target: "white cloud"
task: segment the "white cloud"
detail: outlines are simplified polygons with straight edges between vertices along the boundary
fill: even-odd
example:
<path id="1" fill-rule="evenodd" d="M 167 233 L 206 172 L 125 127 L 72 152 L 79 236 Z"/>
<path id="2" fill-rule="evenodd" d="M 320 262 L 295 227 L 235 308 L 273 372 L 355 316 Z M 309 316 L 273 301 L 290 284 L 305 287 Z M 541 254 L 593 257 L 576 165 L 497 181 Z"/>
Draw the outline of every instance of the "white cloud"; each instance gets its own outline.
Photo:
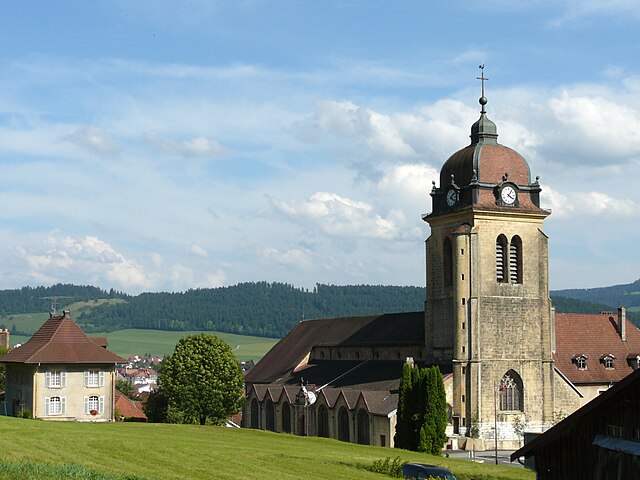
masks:
<path id="1" fill-rule="evenodd" d="M 189 249 L 190 252 L 199 257 L 205 258 L 208 256 L 208 252 L 203 248 L 199 245 L 193 244 Z"/>
<path id="2" fill-rule="evenodd" d="M 262 259 L 265 263 L 276 264 L 287 267 L 293 267 L 302 270 L 309 270 L 313 265 L 310 256 L 309 251 L 299 248 L 294 248 L 284 251 L 279 251 L 278 249 L 271 247 L 267 247 L 262 250 L 261 255 Z"/>
<path id="3" fill-rule="evenodd" d="M 175 155 L 185 157 L 199 157 L 216 159 L 222 157 L 228 153 L 227 149 L 220 145 L 216 140 L 208 138 L 204 136 L 198 136 L 191 139 L 178 142 L 162 138 L 156 132 L 147 132 L 143 134 L 144 140 L 150 145 L 159 150 Z"/>
<path id="4" fill-rule="evenodd" d="M 106 130 L 93 126 L 87 126 L 78 129 L 71 134 L 65 137 L 66 140 L 86 150 L 99 155 L 110 155 L 117 152 L 118 148 L 111 136 Z"/>
<path id="5" fill-rule="evenodd" d="M 391 211 L 388 217 L 384 218 L 374 210 L 373 206 L 365 202 L 357 201 L 333 193 L 323 192 L 316 192 L 304 203 L 288 202 L 272 199 L 274 207 L 289 218 L 301 222 L 309 228 L 319 227 L 326 234 L 338 237 L 391 239 L 400 234 L 396 224 L 401 215 L 398 211 Z"/>
<path id="6" fill-rule="evenodd" d="M 121 254 L 117 252 L 107 243 L 94 236 L 86 236 L 80 240 L 69 236 L 60 236 L 55 232 L 48 235 L 41 250 L 35 253 L 22 246 L 18 247 L 18 253 L 30 268 L 29 276 L 33 278 L 44 277 L 63 281 L 71 271 L 74 275 L 83 275 L 93 279 L 104 285 L 116 284 L 126 289 L 142 289 L 151 287 L 150 278 L 137 263 L 127 259 Z"/>

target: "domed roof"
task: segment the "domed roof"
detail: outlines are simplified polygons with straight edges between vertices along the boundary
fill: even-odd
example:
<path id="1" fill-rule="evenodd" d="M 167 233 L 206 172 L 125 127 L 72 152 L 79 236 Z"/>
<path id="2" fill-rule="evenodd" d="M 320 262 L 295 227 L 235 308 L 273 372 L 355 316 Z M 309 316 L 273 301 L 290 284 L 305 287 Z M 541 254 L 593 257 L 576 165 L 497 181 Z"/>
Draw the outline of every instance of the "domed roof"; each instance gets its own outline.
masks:
<path id="1" fill-rule="evenodd" d="M 484 108 L 487 99 L 483 96 L 480 100 L 482 106 L 481 117 L 471 126 L 471 144 L 453 154 L 444 164 L 440 173 L 440 186 L 444 187 L 453 181 L 460 187 L 476 181 L 496 184 L 508 180 L 520 185 L 530 185 L 530 171 L 528 163 L 519 153 L 507 147 L 497 143 L 497 127 L 486 115 Z"/>

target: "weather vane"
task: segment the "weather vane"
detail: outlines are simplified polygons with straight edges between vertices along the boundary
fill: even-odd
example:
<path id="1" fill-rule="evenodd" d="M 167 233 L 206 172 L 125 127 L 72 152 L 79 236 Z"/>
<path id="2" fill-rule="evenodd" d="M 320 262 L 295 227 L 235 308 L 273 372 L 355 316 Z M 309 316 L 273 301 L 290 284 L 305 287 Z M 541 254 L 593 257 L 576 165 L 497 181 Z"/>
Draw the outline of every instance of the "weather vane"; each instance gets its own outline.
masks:
<path id="1" fill-rule="evenodd" d="M 482 113 L 486 113 L 484 105 L 485 106 L 487 102 L 487 100 L 485 96 L 485 91 L 484 84 L 485 80 L 489 80 L 489 78 L 485 77 L 484 74 L 484 63 L 478 66 L 481 70 L 481 77 L 477 77 L 477 79 L 481 80 L 482 88 L 482 95 L 480 99 L 479 98 L 479 102 L 482 106 L 481 114 Z"/>

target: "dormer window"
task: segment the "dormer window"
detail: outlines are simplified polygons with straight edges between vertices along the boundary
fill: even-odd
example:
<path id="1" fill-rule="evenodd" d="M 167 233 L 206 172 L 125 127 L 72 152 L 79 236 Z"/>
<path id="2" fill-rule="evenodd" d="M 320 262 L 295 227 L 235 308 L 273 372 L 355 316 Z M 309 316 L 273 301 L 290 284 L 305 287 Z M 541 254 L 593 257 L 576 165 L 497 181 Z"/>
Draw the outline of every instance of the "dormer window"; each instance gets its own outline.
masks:
<path id="1" fill-rule="evenodd" d="M 614 369 L 614 363 L 615 357 L 613 354 L 609 354 L 602 357 L 601 360 L 602 363 L 606 369 Z"/>
<path id="2" fill-rule="evenodd" d="M 579 371 L 580 370 L 587 370 L 587 356 L 583 354 L 579 355 L 573 355 L 575 356 L 571 359 L 576 365 Z"/>

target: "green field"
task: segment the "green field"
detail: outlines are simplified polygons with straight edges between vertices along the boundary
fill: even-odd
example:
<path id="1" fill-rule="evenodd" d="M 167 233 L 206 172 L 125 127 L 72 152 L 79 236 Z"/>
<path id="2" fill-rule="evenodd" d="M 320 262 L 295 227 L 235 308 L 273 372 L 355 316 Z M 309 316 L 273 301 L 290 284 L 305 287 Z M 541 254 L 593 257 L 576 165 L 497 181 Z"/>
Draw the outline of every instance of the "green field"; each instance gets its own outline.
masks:
<path id="1" fill-rule="evenodd" d="M 474 478 L 488 480 L 534 480 L 534 474 L 521 468 L 472 463 L 462 460 L 454 460 L 406 451 L 364 446 L 315 437 L 300 437 L 261 431 L 220 427 L 159 424 L 52 422 L 0 417 L 0 459 L 5 462 L 36 462 L 42 464 L 73 464 L 100 472 L 122 476 L 131 475 L 148 479 L 275 479 L 282 480 L 306 478 L 334 480 L 339 479 L 357 479 L 383 480 L 387 477 L 367 471 L 365 467 L 378 459 L 399 456 L 405 461 L 441 464 L 452 470 L 460 480 Z M 1 475 L 3 468 L 0 464 L 0 478 L 15 478 Z"/>
<path id="2" fill-rule="evenodd" d="M 163 356 L 172 353 L 178 340 L 184 336 L 203 332 L 197 331 L 168 331 L 127 329 L 106 333 L 91 333 L 90 336 L 106 336 L 109 344 L 109 350 L 126 358 L 133 354 L 142 355 L 146 353 Z M 279 339 L 247 336 L 216 332 L 207 332 L 214 334 L 229 344 L 240 361 L 253 360 L 258 361 Z M 11 335 L 11 345 L 26 342 L 30 337 L 18 335 Z"/>
<path id="3" fill-rule="evenodd" d="M 127 357 L 132 354 L 142 354 L 149 353 L 153 355 L 164 355 L 172 353 L 178 340 L 184 336 L 202 333 L 198 331 L 169 331 L 126 329 L 103 334 L 92 333 L 91 336 L 107 336 L 109 343 L 109 349 L 115 353 Z M 266 338 L 246 336 L 216 332 L 207 332 L 214 334 L 230 345 L 239 360 L 258 360 L 279 340 Z"/>

